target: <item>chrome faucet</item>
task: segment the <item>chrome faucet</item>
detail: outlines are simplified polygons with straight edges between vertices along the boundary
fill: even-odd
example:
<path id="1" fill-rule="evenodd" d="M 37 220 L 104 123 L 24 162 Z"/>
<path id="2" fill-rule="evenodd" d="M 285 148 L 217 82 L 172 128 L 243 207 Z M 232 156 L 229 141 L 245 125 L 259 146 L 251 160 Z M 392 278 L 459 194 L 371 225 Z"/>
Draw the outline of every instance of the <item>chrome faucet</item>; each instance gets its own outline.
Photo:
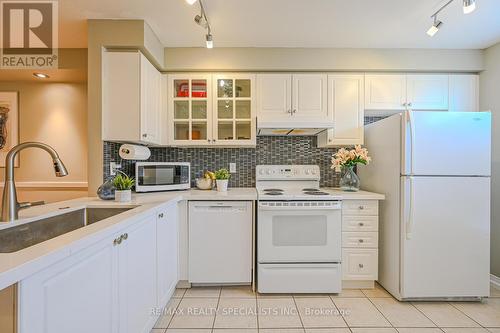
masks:
<path id="1" fill-rule="evenodd" d="M 8 153 L 6 157 L 5 168 L 5 181 L 2 201 L 1 222 L 9 222 L 18 219 L 18 213 L 20 209 L 27 208 L 32 206 L 45 204 L 43 201 L 28 203 L 30 202 L 19 203 L 17 200 L 17 195 L 14 178 L 14 161 L 17 154 L 23 149 L 32 147 L 44 150 L 50 154 L 53 160 L 53 164 L 56 176 L 61 177 L 68 175 L 66 168 L 60 159 L 58 153 L 50 146 L 43 143 L 35 142 L 25 142 L 13 147 Z"/>

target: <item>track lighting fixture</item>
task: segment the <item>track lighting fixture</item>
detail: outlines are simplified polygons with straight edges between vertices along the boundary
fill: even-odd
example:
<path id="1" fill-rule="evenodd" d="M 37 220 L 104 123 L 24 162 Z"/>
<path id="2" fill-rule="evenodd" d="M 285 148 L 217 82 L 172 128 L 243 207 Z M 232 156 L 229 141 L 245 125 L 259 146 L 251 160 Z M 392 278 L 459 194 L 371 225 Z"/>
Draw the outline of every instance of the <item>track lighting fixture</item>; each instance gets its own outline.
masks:
<path id="1" fill-rule="evenodd" d="M 195 14 L 194 21 L 203 28 L 207 30 L 207 34 L 205 35 L 206 47 L 209 48 L 213 48 L 213 36 L 211 32 L 211 27 L 208 19 L 206 15 L 206 14 L 202 0 L 185 0 L 188 4 L 192 5 L 193 4 L 197 1 L 199 1 L 200 9 L 200 14 L 196 15 Z"/>
<path id="2" fill-rule="evenodd" d="M 464 14 L 468 14 L 472 12 L 476 9 L 476 1 L 474 0 L 463 0 L 463 10 Z"/>
<path id="3" fill-rule="evenodd" d="M 427 34 L 432 37 L 433 36 L 438 32 L 440 28 L 443 24 L 443 22 L 438 20 L 437 17 L 440 12 L 444 10 L 447 6 L 451 4 L 454 0 L 449 0 L 434 13 L 431 17 L 433 19 L 433 23 L 431 27 L 428 29 Z M 472 12 L 476 9 L 476 0 L 462 0 L 463 2 L 463 10 L 464 14 L 468 14 Z"/>
<path id="4" fill-rule="evenodd" d="M 434 17 L 434 21 L 432 26 L 428 29 L 427 34 L 432 37 L 433 36 L 438 32 L 440 28 L 443 23 L 441 21 L 437 20 L 437 17 Z"/>

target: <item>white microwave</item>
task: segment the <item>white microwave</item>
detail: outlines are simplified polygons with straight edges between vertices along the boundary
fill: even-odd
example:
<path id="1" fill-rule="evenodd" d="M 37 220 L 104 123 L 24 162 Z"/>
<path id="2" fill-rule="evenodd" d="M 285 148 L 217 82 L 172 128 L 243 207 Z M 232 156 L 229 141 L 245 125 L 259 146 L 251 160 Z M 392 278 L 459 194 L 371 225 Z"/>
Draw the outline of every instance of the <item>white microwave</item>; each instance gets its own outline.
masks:
<path id="1" fill-rule="evenodd" d="M 135 190 L 137 192 L 148 192 L 159 191 L 180 190 L 189 189 L 191 186 L 191 179 L 190 162 L 137 162 L 135 166 L 135 177 L 136 181 Z"/>

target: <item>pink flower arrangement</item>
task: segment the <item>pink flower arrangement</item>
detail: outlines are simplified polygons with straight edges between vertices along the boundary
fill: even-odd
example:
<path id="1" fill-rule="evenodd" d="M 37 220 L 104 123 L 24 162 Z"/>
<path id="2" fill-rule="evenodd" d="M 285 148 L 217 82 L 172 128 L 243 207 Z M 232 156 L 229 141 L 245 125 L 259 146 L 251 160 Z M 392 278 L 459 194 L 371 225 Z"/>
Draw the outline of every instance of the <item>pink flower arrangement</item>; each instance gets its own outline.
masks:
<path id="1" fill-rule="evenodd" d="M 368 165 L 372 159 L 368 155 L 368 151 L 366 148 L 362 148 L 360 145 L 356 145 L 354 149 L 348 150 L 344 148 L 339 149 L 337 153 L 332 156 L 332 164 L 331 168 L 335 170 L 336 172 L 340 172 L 343 167 L 352 167 L 359 163 L 364 165 Z"/>

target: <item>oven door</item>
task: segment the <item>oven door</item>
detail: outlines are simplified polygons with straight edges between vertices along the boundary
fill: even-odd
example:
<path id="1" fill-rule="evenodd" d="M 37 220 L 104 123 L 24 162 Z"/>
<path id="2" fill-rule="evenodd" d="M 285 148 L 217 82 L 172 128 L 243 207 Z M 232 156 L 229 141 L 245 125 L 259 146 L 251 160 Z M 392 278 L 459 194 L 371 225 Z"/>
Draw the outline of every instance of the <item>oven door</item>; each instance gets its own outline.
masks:
<path id="1" fill-rule="evenodd" d="M 300 202 L 296 201 L 268 202 L 260 201 L 258 211 L 258 263 L 275 263 L 286 262 L 290 263 L 313 262 L 333 263 L 341 261 L 341 203 L 337 201 Z"/>

